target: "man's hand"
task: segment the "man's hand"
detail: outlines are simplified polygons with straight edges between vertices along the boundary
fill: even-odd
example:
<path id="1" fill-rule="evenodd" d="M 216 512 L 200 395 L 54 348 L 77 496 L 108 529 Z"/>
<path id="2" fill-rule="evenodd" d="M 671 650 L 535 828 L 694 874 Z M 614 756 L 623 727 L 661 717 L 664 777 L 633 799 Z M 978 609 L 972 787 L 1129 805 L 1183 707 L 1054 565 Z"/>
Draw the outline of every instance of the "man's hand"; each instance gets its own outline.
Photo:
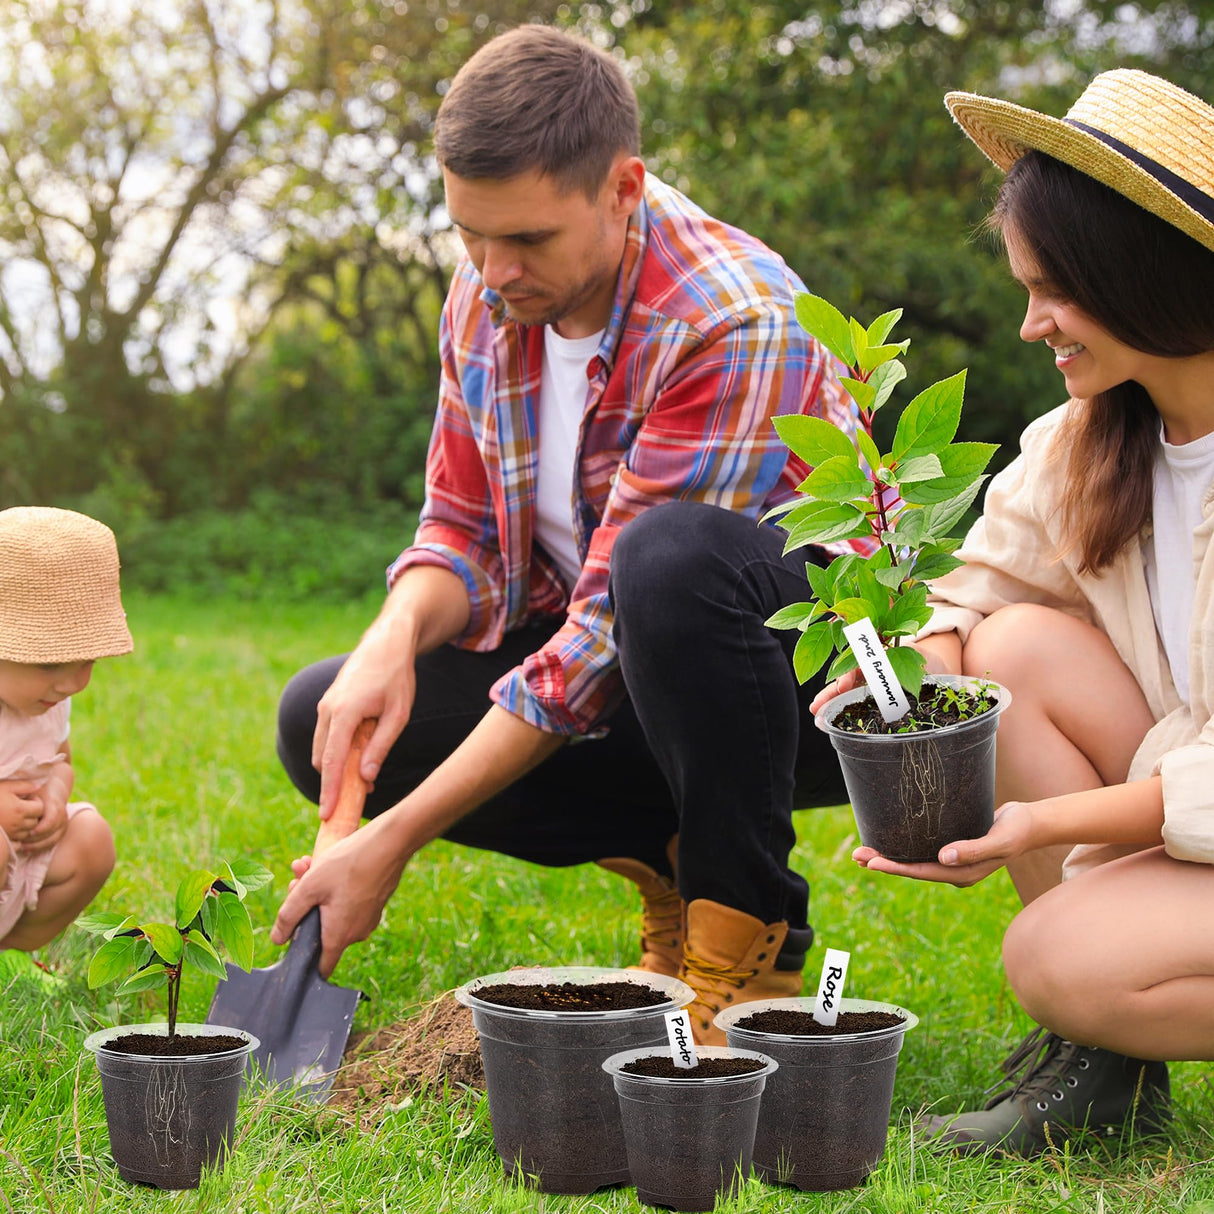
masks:
<path id="1" fill-rule="evenodd" d="M 1032 802 L 1007 802 L 997 811 L 990 831 L 980 839 L 949 843 L 939 850 L 938 862 L 900 863 L 888 859 L 869 847 L 862 846 L 853 850 L 852 857 L 862 868 L 890 874 L 966 887 L 973 885 L 1013 859 L 1034 848 L 1034 810 Z"/>
<path id="2" fill-rule="evenodd" d="M 364 751 L 359 772 L 370 787 L 374 783 L 382 763 L 409 720 L 415 696 L 415 658 L 458 635 L 466 627 L 471 607 L 463 581 L 452 571 L 434 566 L 417 566 L 406 571 L 387 598 L 380 613 L 349 657 L 318 705 L 318 719 L 313 741 L 312 764 L 321 774 L 320 817 L 327 820 L 335 807 L 340 781 L 355 730 L 364 719 L 378 719 L 378 724 Z"/>
<path id="3" fill-rule="evenodd" d="M 367 938 L 378 926 L 384 907 L 398 885 L 408 856 L 400 857 L 395 846 L 383 840 L 385 819 L 376 819 L 338 843 L 313 864 L 311 856 L 305 856 L 291 864 L 297 878 L 292 881 L 271 932 L 271 942 L 281 945 L 288 941 L 299 921 L 314 906 L 321 907 L 322 943 L 319 972 L 325 979 L 332 973 L 347 946 Z"/>

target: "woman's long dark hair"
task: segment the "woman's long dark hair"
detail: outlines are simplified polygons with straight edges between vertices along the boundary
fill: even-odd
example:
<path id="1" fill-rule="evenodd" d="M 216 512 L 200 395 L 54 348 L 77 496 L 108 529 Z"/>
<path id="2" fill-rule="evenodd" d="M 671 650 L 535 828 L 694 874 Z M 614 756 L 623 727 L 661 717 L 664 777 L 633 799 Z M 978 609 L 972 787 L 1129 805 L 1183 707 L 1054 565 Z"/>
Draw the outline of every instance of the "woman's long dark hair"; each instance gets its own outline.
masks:
<path id="1" fill-rule="evenodd" d="M 1092 177 L 1034 150 L 1016 162 L 1006 176 L 989 224 L 1000 232 L 1014 231 L 1049 285 L 1124 344 L 1152 355 L 1180 358 L 1214 350 L 1214 252 Z M 1066 451 L 1067 473 L 1061 508 L 1064 531 L 1071 546 L 1079 550 L 1079 570 L 1097 573 L 1109 565 L 1151 518 L 1154 466 L 1160 419 L 1145 388 L 1132 380 L 1071 407 L 1058 435 L 1059 451 Z"/>

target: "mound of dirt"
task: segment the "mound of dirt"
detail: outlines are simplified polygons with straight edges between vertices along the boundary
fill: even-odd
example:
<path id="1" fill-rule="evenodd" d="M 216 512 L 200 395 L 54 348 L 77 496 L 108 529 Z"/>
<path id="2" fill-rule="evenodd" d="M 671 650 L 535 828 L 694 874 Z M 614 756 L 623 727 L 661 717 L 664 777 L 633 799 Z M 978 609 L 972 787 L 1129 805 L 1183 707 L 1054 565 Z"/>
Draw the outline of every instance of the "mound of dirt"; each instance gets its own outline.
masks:
<path id="1" fill-rule="evenodd" d="M 328 1102 L 330 1107 L 344 1111 L 383 1111 L 429 1089 L 441 1095 L 444 1080 L 448 1086 L 462 1085 L 484 1091 L 485 1084 L 478 1037 L 473 1025 L 471 1011 L 447 994 L 423 1006 L 417 1015 L 373 1032 L 355 1035 L 338 1070 Z"/>

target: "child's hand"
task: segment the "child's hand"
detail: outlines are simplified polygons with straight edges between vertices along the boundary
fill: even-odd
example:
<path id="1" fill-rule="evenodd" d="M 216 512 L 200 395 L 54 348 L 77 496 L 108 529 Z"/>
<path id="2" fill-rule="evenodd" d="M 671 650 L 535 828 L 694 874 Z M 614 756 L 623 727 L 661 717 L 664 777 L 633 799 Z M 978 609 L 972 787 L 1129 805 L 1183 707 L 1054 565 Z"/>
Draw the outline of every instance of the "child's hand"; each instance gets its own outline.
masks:
<path id="1" fill-rule="evenodd" d="M 22 852 L 33 853 L 44 851 L 55 846 L 66 832 L 68 823 L 67 806 L 73 782 L 71 768 L 66 764 L 61 764 L 41 788 L 42 815 L 30 832 L 21 847 Z"/>
<path id="2" fill-rule="evenodd" d="M 22 780 L 0 781 L 0 827 L 12 843 L 21 844 L 26 842 L 44 814 L 45 804 L 40 784 L 34 781 Z"/>

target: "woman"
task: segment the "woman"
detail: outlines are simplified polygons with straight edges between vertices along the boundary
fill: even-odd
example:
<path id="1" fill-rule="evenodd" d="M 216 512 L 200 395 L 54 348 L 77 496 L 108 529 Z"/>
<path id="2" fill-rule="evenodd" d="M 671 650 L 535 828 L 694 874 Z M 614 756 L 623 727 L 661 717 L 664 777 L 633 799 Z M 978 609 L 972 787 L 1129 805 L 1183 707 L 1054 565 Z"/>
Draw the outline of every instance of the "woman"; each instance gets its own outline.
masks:
<path id="1" fill-rule="evenodd" d="M 990 223 L 1004 238 L 1011 270 L 1029 294 L 1021 338 L 1049 346 L 1071 399 L 1027 428 L 1019 458 L 991 482 L 983 515 L 962 546 L 966 566 L 933 585 L 935 616 L 919 642 L 932 669 L 991 675 L 1014 692 L 998 733 L 997 819 L 986 837 L 947 845 L 933 864 L 897 864 L 862 846 L 853 859 L 872 870 L 968 886 L 1006 865 L 1026 906 L 1005 933 L 1003 956 L 1010 983 L 1027 1012 L 1042 1025 L 1005 1063 L 1012 1085 L 980 1112 L 931 1120 L 942 1141 L 962 1150 L 1002 1149 L 1030 1156 L 1075 1128 L 1156 1128 L 1170 1116 L 1166 1060 L 1214 1058 L 1214 462 L 1214 108 L 1146 72 L 1120 70 L 1098 75 L 1062 121 L 997 100 L 953 92 L 945 103 L 972 141 L 1007 173 Z"/>

